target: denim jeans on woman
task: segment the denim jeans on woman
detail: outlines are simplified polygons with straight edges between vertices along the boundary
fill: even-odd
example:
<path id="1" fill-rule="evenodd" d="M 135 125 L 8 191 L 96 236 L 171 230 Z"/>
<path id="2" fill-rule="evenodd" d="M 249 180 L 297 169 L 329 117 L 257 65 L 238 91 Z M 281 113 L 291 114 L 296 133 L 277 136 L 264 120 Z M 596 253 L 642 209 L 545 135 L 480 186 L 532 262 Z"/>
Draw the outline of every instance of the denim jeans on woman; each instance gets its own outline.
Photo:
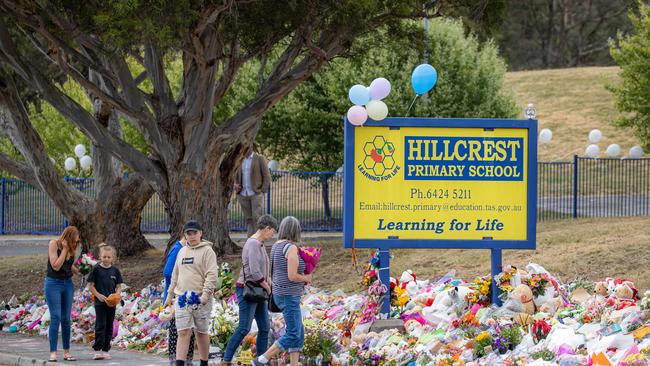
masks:
<path id="1" fill-rule="evenodd" d="M 278 295 L 274 294 L 274 299 L 279 308 L 281 309 L 286 326 L 286 333 L 281 337 L 275 343 L 282 352 L 287 351 L 291 353 L 302 351 L 304 343 L 304 329 L 302 321 L 302 315 L 300 306 L 301 300 L 301 296 L 285 295 Z"/>
<path id="2" fill-rule="evenodd" d="M 239 309 L 239 321 L 238 326 L 231 337 L 225 350 L 223 360 L 226 362 L 231 362 L 236 351 L 242 341 L 250 331 L 253 319 L 255 319 L 258 329 L 256 341 L 256 355 L 262 355 L 268 349 L 269 329 L 270 331 L 269 317 L 267 307 L 267 302 L 259 303 L 255 303 L 246 301 L 243 296 L 243 289 L 238 287 L 236 291 Z"/>
<path id="3" fill-rule="evenodd" d="M 51 318 L 49 328 L 49 334 L 50 352 L 56 352 L 58 344 L 58 336 L 59 326 L 61 326 L 62 341 L 64 350 L 70 349 L 71 319 L 71 311 L 72 307 L 74 290 L 72 278 L 64 279 L 57 279 L 46 277 L 44 284 L 45 299 L 49 309 Z"/>

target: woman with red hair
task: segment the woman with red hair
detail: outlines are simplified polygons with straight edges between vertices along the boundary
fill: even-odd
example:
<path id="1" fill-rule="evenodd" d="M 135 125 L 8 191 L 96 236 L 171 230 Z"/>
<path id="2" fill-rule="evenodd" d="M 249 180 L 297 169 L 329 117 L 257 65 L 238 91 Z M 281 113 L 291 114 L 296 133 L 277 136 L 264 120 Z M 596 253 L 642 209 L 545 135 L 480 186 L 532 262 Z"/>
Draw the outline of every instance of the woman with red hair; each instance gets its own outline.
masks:
<path id="1" fill-rule="evenodd" d="M 64 356 L 65 361 L 77 361 L 70 353 L 71 314 L 74 290 L 72 279 L 73 273 L 79 275 L 78 269 L 73 265 L 79 242 L 79 230 L 73 226 L 67 226 L 60 237 L 49 242 L 48 252 L 47 273 L 44 283 L 45 298 L 51 317 L 49 328 L 50 362 L 57 362 L 58 333 L 60 325 L 61 328 Z"/>

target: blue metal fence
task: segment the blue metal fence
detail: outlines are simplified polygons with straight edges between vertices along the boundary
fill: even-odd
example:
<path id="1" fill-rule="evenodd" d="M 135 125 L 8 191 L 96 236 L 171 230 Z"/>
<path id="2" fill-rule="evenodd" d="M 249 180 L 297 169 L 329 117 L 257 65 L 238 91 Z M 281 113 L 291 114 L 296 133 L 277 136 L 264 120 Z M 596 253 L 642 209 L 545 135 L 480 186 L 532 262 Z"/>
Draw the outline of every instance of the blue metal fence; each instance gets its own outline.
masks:
<path id="1" fill-rule="evenodd" d="M 573 162 L 538 162 L 538 220 L 545 221 L 576 217 L 640 216 L 650 216 L 650 159 L 596 159 L 575 157 Z M 342 227 L 342 196 L 343 182 L 340 174 L 328 172 L 273 172 L 271 189 L 266 198 L 265 211 L 279 218 L 289 215 L 297 216 L 306 231 L 340 231 Z M 48 197 L 40 190 L 20 180 L 2 178 L 0 182 L 2 201 L 0 216 L 0 234 L 49 234 L 60 233 L 66 225 L 66 220 Z M 141 225 L 143 232 L 167 232 L 169 223 L 163 202 L 155 194 L 144 208 Z M 229 209 L 229 230 L 238 231 L 245 230 L 244 217 L 234 196 Z M 95 194 L 94 179 L 66 178 L 67 182 L 92 198 Z"/>

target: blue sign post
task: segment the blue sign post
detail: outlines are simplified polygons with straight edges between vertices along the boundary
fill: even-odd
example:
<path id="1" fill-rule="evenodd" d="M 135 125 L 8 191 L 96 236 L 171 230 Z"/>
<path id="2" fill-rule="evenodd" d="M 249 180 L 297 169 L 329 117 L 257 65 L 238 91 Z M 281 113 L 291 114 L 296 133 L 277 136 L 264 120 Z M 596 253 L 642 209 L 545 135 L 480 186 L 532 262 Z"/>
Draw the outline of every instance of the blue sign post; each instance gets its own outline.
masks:
<path id="1" fill-rule="evenodd" d="M 379 248 L 379 280 L 390 289 L 390 248 L 476 249 L 490 249 L 492 278 L 502 270 L 502 249 L 536 249 L 537 161 L 537 120 L 398 118 L 388 118 L 381 121 L 369 121 L 362 127 L 354 126 L 345 120 L 343 229 L 345 248 Z M 385 316 L 390 313 L 390 294 L 386 295 L 380 311 Z M 498 287 L 492 280 L 492 302 L 499 304 Z"/>

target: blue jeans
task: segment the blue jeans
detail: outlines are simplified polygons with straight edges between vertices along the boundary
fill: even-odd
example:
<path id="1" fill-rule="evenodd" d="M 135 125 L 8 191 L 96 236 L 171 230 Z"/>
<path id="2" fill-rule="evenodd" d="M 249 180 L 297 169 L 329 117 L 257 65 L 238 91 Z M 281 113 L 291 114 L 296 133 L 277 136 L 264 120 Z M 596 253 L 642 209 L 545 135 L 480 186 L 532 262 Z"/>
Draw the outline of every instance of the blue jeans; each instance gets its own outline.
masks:
<path id="1" fill-rule="evenodd" d="M 223 360 L 226 362 L 231 362 L 236 351 L 242 341 L 250 331 L 253 319 L 255 319 L 258 329 L 256 344 L 257 355 L 262 355 L 268 348 L 269 333 L 270 327 L 267 306 L 267 302 L 259 303 L 255 303 L 246 301 L 243 296 L 243 288 L 237 287 L 236 292 L 238 301 L 239 313 L 239 322 L 237 327 L 230 339 L 225 350 Z"/>
<path id="2" fill-rule="evenodd" d="M 70 349 L 71 319 L 71 311 L 72 307 L 74 290 L 72 278 L 64 279 L 57 279 L 46 277 L 44 284 L 45 297 L 51 317 L 48 334 L 51 352 L 56 352 L 58 344 L 58 334 L 59 326 L 61 326 L 63 349 L 66 350 Z"/>
<path id="3" fill-rule="evenodd" d="M 282 311 L 286 326 L 286 333 L 281 337 L 275 343 L 282 352 L 286 351 L 291 352 L 301 352 L 304 344 L 304 329 L 302 321 L 302 315 L 300 306 L 301 296 L 283 295 L 278 295 L 274 294 L 274 299 L 277 305 Z"/>

